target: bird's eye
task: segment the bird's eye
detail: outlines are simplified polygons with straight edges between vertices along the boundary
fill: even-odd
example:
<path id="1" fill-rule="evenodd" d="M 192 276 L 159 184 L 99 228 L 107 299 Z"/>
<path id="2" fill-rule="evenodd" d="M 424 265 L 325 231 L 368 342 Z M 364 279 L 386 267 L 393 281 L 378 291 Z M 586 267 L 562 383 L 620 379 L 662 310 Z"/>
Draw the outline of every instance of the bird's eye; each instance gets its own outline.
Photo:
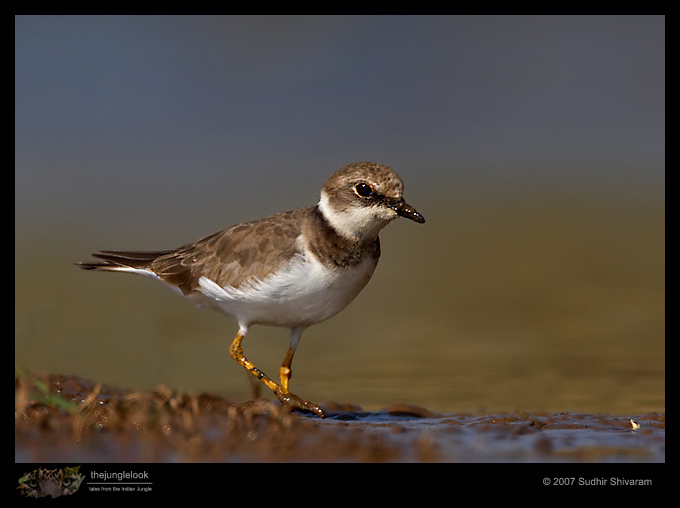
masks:
<path id="1" fill-rule="evenodd" d="M 365 198 L 370 196 L 373 194 L 373 190 L 370 185 L 364 182 L 359 182 L 361 183 L 356 184 L 354 188 L 354 190 L 358 196 Z"/>

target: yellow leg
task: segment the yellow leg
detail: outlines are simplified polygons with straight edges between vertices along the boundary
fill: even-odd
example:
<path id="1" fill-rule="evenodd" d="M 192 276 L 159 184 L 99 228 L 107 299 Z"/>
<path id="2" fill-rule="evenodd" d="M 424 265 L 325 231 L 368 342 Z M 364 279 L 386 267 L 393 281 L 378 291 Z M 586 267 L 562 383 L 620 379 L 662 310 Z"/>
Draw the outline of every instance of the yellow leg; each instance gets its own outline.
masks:
<path id="1" fill-rule="evenodd" d="M 289 391 L 289 381 L 292 374 L 291 367 L 294 354 L 294 349 L 289 347 L 285 358 L 280 368 L 281 386 L 273 381 L 263 372 L 254 366 L 244 355 L 241 344 L 245 336 L 240 329 L 237 335 L 230 347 L 230 354 L 237 362 L 274 392 L 276 396 L 284 405 L 302 410 L 311 412 L 322 418 L 326 417 L 323 410 L 316 404 L 304 400 Z"/>
<path id="2" fill-rule="evenodd" d="M 230 353 L 233 359 L 249 372 L 265 384 L 269 388 L 274 391 L 278 390 L 280 387 L 265 374 L 253 365 L 245 356 L 241 346 L 244 336 L 240 330 L 230 347 Z"/>
<path id="3" fill-rule="evenodd" d="M 280 368 L 280 373 L 281 387 L 283 392 L 288 393 L 289 391 L 289 381 L 292 376 L 291 366 L 295 350 L 293 348 L 289 347 L 285 358 Z"/>

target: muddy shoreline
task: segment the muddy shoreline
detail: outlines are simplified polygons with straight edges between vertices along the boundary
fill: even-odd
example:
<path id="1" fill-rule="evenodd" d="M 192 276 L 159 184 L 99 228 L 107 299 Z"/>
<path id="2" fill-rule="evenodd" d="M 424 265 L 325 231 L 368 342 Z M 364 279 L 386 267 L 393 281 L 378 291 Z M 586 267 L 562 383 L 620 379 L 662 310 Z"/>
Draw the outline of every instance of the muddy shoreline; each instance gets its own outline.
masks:
<path id="1" fill-rule="evenodd" d="M 401 462 L 532 462 L 555 463 L 603 462 L 608 463 L 665 462 L 665 414 L 653 413 L 621 416 L 578 413 L 508 413 L 492 415 L 440 414 L 432 410 L 407 404 L 395 404 L 378 411 L 364 411 L 353 404 L 322 403 L 327 419 L 292 413 L 274 402 L 264 400 L 236 402 L 209 394 L 191 395 L 160 388 L 152 392 L 130 392 L 93 383 L 81 378 L 53 375 L 39 378 L 15 375 L 15 462 Z"/>

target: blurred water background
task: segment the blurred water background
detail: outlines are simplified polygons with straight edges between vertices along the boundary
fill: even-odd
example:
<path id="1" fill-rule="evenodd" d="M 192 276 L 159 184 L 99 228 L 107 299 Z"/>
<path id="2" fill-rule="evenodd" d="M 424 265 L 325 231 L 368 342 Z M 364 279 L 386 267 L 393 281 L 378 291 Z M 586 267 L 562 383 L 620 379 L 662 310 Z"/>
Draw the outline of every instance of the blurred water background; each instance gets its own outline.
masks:
<path id="1" fill-rule="evenodd" d="M 347 310 L 305 332 L 293 366 L 292 390 L 309 400 L 352 402 L 372 410 L 401 400 L 444 412 L 573 411 L 631 414 L 665 410 L 665 18 L 660 16 L 533 17 L 471 16 L 16 16 L 15 21 L 15 364 L 33 371 L 78 375 L 128 389 L 149 389 L 161 384 L 180 390 L 216 392 L 240 400 L 250 397 L 249 379 L 227 352 L 237 326 L 227 317 L 195 307 L 158 284 L 137 276 L 82 272 L 72 266 L 99 249 L 162 249 L 175 247 L 235 223 L 317 202 L 320 185 L 337 169 L 350 162 L 368 160 L 390 165 L 405 181 L 406 199 L 428 219 L 423 226 L 401 219 L 381 233 L 383 255 L 374 278 Z M 287 348 L 287 330 L 253 327 L 244 344 L 245 355 L 274 377 Z"/>

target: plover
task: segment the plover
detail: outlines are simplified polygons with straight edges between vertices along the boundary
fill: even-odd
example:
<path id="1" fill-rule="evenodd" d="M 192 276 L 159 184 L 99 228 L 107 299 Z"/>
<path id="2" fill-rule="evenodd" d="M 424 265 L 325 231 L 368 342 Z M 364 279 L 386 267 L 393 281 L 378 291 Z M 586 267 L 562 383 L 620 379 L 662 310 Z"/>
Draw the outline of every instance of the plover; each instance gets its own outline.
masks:
<path id="1" fill-rule="evenodd" d="M 266 385 L 284 405 L 324 417 L 324 411 L 316 404 L 302 399 L 289 390 L 292 361 L 303 331 L 311 325 L 324 321 L 344 309 L 366 285 L 374 272 L 380 255 L 379 231 L 399 216 L 421 223 L 425 222 L 424 217 L 404 201 L 402 179 L 387 166 L 369 162 L 348 164 L 336 172 L 323 184 L 318 204 L 235 225 L 177 249 L 151 252 L 119 251 L 100 251 L 92 255 L 102 261 L 78 263 L 81 269 L 136 273 L 162 281 L 175 291 L 197 303 L 234 317 L 240 329 L 230 347 L 230 354 L 237 362 Z M 275 382 L 246 358 L 242 349 L 242 342 L 252 324 L 290 328 L 288 350 L 280 368 L 280 383 Z"/>

